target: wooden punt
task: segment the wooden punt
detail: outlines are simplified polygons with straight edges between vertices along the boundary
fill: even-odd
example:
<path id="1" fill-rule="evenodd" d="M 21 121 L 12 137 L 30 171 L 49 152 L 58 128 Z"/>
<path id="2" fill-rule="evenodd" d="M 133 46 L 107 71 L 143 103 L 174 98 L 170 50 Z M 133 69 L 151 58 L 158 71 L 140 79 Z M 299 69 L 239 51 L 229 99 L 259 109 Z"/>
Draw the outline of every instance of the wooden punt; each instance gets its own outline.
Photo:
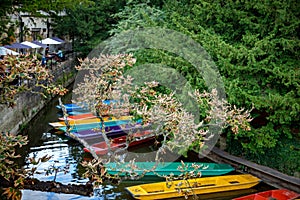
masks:
<path id="1" fill-rule="evenodd" d="M 88 124 L 92 124 L 97 123 L 97 124 L 101 123 L 101 120 L 98 118 L 94 118 L 90 119 L 80 119 L 76 120 L 72 119 L 68 120 L 69 124 L 72 125 Z M 105 117 L 103 118 L 104 122 L 122 121 L 125 120 L 130 121 L 132 118 L 132 116 L 122 116 L 118 118 L 114 117 Z M 53 122 L 48 124 L 54 128 L 65 126 L 67 126 L 66 125 L 64 121 L 61 121 L 57 122 Z"/>
<path id="2" fill-rule="evenodd" d="M 151 183 L 138 185 L 124 188 L 136 199 L 162 199 L 179 197 L 183 197 L 187 195 L 193 195 L 213 193 L 218 192 L 222 192 L 236 190 L 247 189 L 252 187 L 256 185 L 260 182 L 260 179 L 256 177 L 249 174 L 243 174 L 239 175 L 229 175 L 210 177 L 206 177 L 193 179 L 173 181 L 168 183 L 164 182 Z"/>
<path id="3" fill-rule="evenodd" d="M 88 109 L 84 106 L 79 105 L 77 104 L 72 103 L 68 104 L 64 104 L 64 106 L 67 112 L 78 111 L 87 111 Z M 103 100 L 102 102 L 107 105 L 109 105 L 118 101 L 114 100 Z M 59 105 L 58 105 L 55 107 L 59 110 L 62 110 L 62 107 Z"/>
<path id="4" fill-rule="evenodd" d="M 232 199 L 235 200 L 293 200 L 299 197 L 300 197 L 300 194 L 298 194 L 292 191 L 285 189 L 279 189 L 275 190 L 270 190 L 257 193 L 249 195 L 236 198 Z"/>
<path id="5" fill-rule="evenodd" d="M 182 162 L 165 162 L 161 163 L 149 162 L 134 162 L 134 166 L 130 163 L 116 163 L 112 162 L 105 165 L 108 173 L 112 175 L 125 176 L 125 173 L 119 169 L 127 169 L 127 171 L 131 170 L 133 174 L 140 175 L 146 170 L 148 171 L 144 175 L 145 177 L 150 176 L 163 176 L 172 174 L 177 177 L 183 173 L 194 171 L 194 175 L 200 173 L 201 177 L 213 176 L 217 176 L 225 174 L 235 170 L 231 165 L 227 164 L 210 163 L 190 162 L 184 162 L 184 166 Z M 192 167 L 196 164 L 198 168 Z M 155 171 L 150 171 L 152 168 L 153 170 L 155 166 Z M 134 167 L 134 171 L 130 168 Z"/>
<path id="6" fill-rule="evenodd" d="M 78 124 L 71 125 L 70 130 L 71 133 L 77 132 L 85 130 L 93 129 L 97 129 L 98 130 L 102 128 L 102 124 L 100 123 L 91 123 L 89 124 Z M 111 121 L 106 121 L 104 122 L 105 128 L 106 130 L 106 126 L 109 130 L 109 128 L 113 128 L 113 129 L 118 127 L 119 126 L 129 124 L 141 123 L 141 120 L 139 120 L 136 122 L 134 122 L 130 120 L 113 120 Z M 65 126 L 61 126 L 57 128 L 55 128 L 61 131 L 67 132 L 66 131 L 67 127 Z"/>
<path id="7" fill-rule="evenodd" d="M 151 127 L 147 126 L 144 126 L 138 123 L 136 124 L 127 124 L 116 126 L 111 126 L 105 127 L 105 133 L 107 136 L 108 137 L 119 137 L 127 134 L 130 133 L 149 129 Z M 73 134 L 82 139 L 90 139 L 95 138 L 102 137 L 102 134 L 100 130 L 98 129 L 89 129 L 87 130 L 86 130 L 75 132 Z"/>
<path id="8" fill-rule="evenodd" d="M 64 106 L 67 112 L 76 111 L 87 111 L 87 108 L 85 108 L 76 104 L 72 104 L 73 103 L 69 104 L 64 104 Z M 59 105 L 58 105 L 55 107 L 59 110 L 62 110 L 62 107 Z"/>
<path id="9" fill-rule="evenodd" d="M 153 132 L 149 130 L 145 130 L 147 131 L 143 131 L 132 134 L 132 138 L 133 136 L 135 140 L 131 141 L 128 146 L 131 147 L 151 140 L 155 137 L 151 134 Z M 125 136 L 118 137 L 111 139 L 110 147 L 112 151 L 118 150 L 117 149 L 125 146 L 126 145 L 127 135 L 123 135 Z M 108 153 L 108 147 L 105 141 L 101 141 L 103 142 L 96 143 L 92 145 L 91 146 L 91 147 L 96 154 L 99 155 L 104 155 Z M 89 148 L 84 147 L 86 148 L 82 149 L 86 152 L 90 152 Z"/>
<path id="10" fill-rule="evenodd" d="M 67 120 L 76 120 L 89 119 L 96 118 L 96 116 L 94 114 L 90 113 L 82 113 L 75 115 L 71 115 L 67 117 Z M 57 118 L 62 121 L 65 119 L 62 117 Z"/>

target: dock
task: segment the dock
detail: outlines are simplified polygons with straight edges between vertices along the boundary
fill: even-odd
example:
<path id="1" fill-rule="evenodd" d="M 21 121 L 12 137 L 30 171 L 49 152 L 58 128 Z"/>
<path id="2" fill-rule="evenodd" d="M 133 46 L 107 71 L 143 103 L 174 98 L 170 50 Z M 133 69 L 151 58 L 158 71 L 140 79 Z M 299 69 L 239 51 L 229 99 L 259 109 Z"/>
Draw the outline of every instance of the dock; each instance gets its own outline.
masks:
<path id="1" fill-rule="evenodd" d="M 278 171 L 268 167 L 256 164 L 256 163 L 231 155 L 227 152 L 223 151 L 216 147 L 214 147 L 208 154 L 206 157 L 214 162 L 223 163 L 227 163 L 233 166 L 236 170 L 237 171 L 244 173 L 249 173 L 256 176 L 262 180 L 266 183 L 277 188 L 284 188 L 300 193 L 300 178 L 295 177 L 284 174 Z"/>

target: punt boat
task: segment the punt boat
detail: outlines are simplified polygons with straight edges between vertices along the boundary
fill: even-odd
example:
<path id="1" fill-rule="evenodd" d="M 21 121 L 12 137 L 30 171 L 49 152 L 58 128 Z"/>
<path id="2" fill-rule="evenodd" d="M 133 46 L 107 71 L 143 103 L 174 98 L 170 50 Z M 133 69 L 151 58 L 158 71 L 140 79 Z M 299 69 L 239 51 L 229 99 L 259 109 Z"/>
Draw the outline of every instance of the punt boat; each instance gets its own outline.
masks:
<path id="1" fill-rule="evenodd" d="M 200 174 L 201 177 L 214 176 L 219 176 L 230 172 L 235 170 L 231 165 L 227 164 L 210 163 L 192 162 L 184 162 L 184 166 L 182 162 L 163 162 L 159 163 L 153 162 L 143 162 L 127 163 L 129 162 L 123 163 L 117 163 L 113 162 L 105 165 L 107 172 L 112 175 L 125 176 L 126 174 L 119 169 L 124 169 L 127 171 L 132 172 L 133 175 L 141 175 L 144 173 L 144 177 L 157 176 L 162 176 L 171 175 L 178 176 L 184 173 L 194 171 L 194 174 Z"/>
<path id="2" fill-rule="evenodd" d="M 138 145 L 151 140 L 154 139 L 155 136 L 151 135 L 152 131 L 148 130 L 144 130 L 146 131 L 142 131 L 132 134 L 132 137 L 134 137 L 134 140 L 127 145 L 130 147 Z M 110 147 L 112 151 L 116 151 L 118 148 L 125 147 L 126 145 L 127 135 L 123 135 L 125 136 L 118 137 L 111 139 L 110 143 Z M 105 141 L 101 141 L 103 142 L 96 143 L 90 146 L 92 147 L 89 148 L 92 148 L 98 156 L 99 155 L 104 155 L 108 153 L 108 147 Z M 85 147 L 83 150 L 89 153 L 90 151 L 90 149 Z"/>
<path id="3" fill-rule="evenodd" d="M 204 194 L 237 190 L 247 189 L 253 187 L 258 184 L 261 180 L 258 178 L 249 174 L 242 174 L 238 175 L 226 175 L 220 176 L 206 177 L 184 180 L 180 180 L 169 182 L 160 182 L 137 185 L 124 188 L 131 194 L 133 198 L 138 199 L 164 199 L 169 198 L 182 197 L 192 195 Z"/>
<path id="4" fill-rule="evenodd" d="M 278 189 L 274 190 L 270 190 L 244 196 L 232 199 L 235 200 L 293 200 L 299 197 L 300 199 L 300 194 L 298 194 L 292 191 L 285 189 Z"/>
<path id="5" fill-rule="evenodd" d="M 84 119 L 76 120 L 72 119 L 68 120 L 69 124 L 71 125 L 92 124 L 96 123 L 97 124 L 101 123 L 101 120 L 98 118 L 92 118 L 90 119 Z M 125 120 L 126 121 L 130 121 L 132 118 L 132 116 L 122 116 L 118 118 L 114 117 L 103 117 L 104 123 L 109 122 L 117 121 L 121 121 Z M 61 121 L 57 122 L 52 122 L 48 124 L 54 128 L 65 126 L 66 126 L 65 122 L 64 121 Z"/>

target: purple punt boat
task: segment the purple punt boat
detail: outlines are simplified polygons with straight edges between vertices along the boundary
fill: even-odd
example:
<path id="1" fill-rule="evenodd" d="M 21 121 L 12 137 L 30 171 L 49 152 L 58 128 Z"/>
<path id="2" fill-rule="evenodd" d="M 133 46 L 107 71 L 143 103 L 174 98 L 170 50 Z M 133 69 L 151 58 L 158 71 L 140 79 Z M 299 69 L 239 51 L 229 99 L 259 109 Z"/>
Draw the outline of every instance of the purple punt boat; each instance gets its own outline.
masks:
<path id="1" fill-rule="evenodd" d="M 130 132 L 135 132 L 138 130 L 150 129 L 149 128 L 149 126 L 143 126 L 139 124 L 135 125 L 128 125 L 128 124 L 124 126 L 115 126 L 105 127 L 105 132 L 107 136 L 111 138 L 118 137 L 125 135 Z M 99 129 L 88 129 L 90 130 L 86 130 L 75 132 L 73 134 L 82 139 L 90 139 L 100 137 L 102 137 L 102 135 Z"/>

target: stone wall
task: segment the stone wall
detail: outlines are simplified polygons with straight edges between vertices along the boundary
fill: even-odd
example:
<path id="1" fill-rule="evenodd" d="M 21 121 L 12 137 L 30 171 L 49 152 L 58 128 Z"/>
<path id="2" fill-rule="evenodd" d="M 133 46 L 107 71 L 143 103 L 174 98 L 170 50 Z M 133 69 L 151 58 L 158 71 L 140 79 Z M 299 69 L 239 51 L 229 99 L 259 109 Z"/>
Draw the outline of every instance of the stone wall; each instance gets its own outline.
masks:
<path id="1" fill-rule="evenodd" d="M 45 106 L 47 102 L 52 99 L 44 99 L 40 94 L 34 94 L 30 92 L 19 93 L 16 101 L 16 105 L 14 108 L 10 108 L 6 105 L 0 105 L 0 132 L 10 132 L 14 134 L 18 133 L 21 127 L 26 124 Z M 65 76 L 64 80 L 67 74 L 74 72 L 74 65 L 70 64 L 71 65 L 64 65 L 64 67 L 60 67 L 53 71 L 56 80 L 62 79 L 62 76 Z M 74 81 L 74 77 L 69 77 L 64 81 L 64 85 L 66 86 Z"/>
<path id="2" fill-rule="evenodd" d="M 18 95 L 18 97 L 16 101 L 16 106 L 13 108 L 8 108 L 8 106 L 4 105 L 0 105 L 0 130 L 1 132 L 5 132 L 9 131 L 12 133 L 17 133 L 17 132 L 22 124 L 26 124 L 39 110 L 43 108 L 46 102 L 40 95 L 34 94 L 27 92 Z"/>

